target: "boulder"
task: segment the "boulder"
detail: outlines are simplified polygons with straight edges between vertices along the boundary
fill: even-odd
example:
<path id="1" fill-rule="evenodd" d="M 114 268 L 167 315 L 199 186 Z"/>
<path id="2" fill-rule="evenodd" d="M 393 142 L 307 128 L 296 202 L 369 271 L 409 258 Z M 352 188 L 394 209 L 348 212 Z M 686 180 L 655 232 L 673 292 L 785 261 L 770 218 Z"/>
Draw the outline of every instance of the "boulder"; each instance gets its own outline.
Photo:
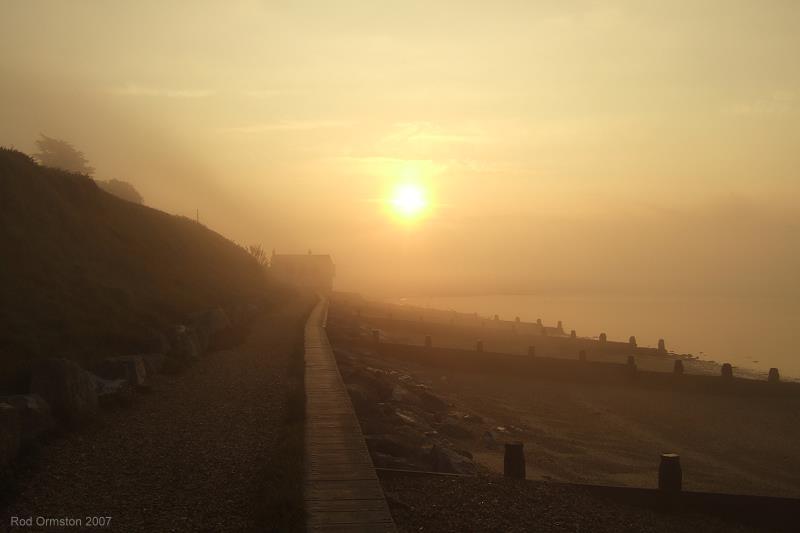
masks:
<path id="1" fill-rule="evenodd" d="M 375 452 L 371 454 L 375 468 L 383 468 L 407 470 L 417 470 L 419 469 L 416 464 L 408 459 L 400 457 L 396 457 L 379 452 Z"/>
<path id="2" fill-rule="evenodd" d="M 475 459 L 474 458 L 473 454 L 470 452 L 466 450 L 458 449 L 454 449 L 455 452 L 471 460 Z"/>
<path id="3" fill-rule="evenodd" d="M 463 415 L 462 419 L 467 422 L 474 423 L 482 423 L 484 422 L 483 418 L 478 415 L 469 413 Z"/>
<path id="4" fill-rule="evenodd" d="M 486 431 L 481 438 L 481 440 L 484 446 L 489 449 L 494 449 L 498 447 L 498 443 L 494 433 L 490 431 Z"/>
<path id="5" fill-rule="evenodd" d="M 150 329 L 146 334 L 142 340 L 139 347 L 143 352 L 154 353 L 165 353 L 169 352 L 170 346 L 169 340 L 165 334 L 154 329 Z"/>
<path id="6" fill-rule="evenodd" d="M 21 436 L 21 442 L 23 446 L 29 445 L 35 441 L 41 436 L 46 434 L 55 428 L 55 424 L 50 407 L 44 399 L 39 394 L 27 394 L 10 396 L 0 399 L 3 402 L 15 408 L 18 414 Z"/>
<path id="7" fill-rule="evenodd" d="M 436 412 L 445 412 L 447 409 L 447 403 L 439 397 L 419 387 L 415 392 L 421 401 L 423 407 L 429 411 Z"/>
<path id="8" fill-rule="evenodd" d="M 357 383 L 352 383 L 346 386 L 351 399 L 352 404 L 359 416 L 364 418 L 381 417 L 382 413 L 379 404 L 379 398 L 374 395 L 371 390 Z"/>
<path id="9" fill-rule="evenodd" d="M 429 453 L 429 458 L 432 470 L 439 472 L 462 474 L 476 474 L 476 465 L 471 459 L 452 450 L 434 444 Z"/>
<path id="10" fill-rule="evenodd" d="M 456 424 L 448 423 L 444 423 L 437 427 L 437 428 L 440 433 L 449 437 L 457 439 L 469 439 L 473 437 L 473 433 L 471 431 Z"/>
<path id="11" fill-rule="evenodd" d="M 116 402 L 124 402 L 129 399 L 133 389 L 132 384 L 126 379 L 107 379 L 97 376 L 92 376 L 98 400 L 105 405 Z"/>
<path id="12" fill-rule="evenodd" d="M 233 326 L 224 310 L 220 308 L 216 308 L 196 315 L 192 321 L 192 327 L 196 333 L 201 345 L 204 349 L 215 348 L 218 346 L 220 337 Z"/>
<path id="13" fill-rule="evenodd" d="M 40 395 L 50 406 L 55 417 L 64 423 L 69 425 L 79 423 L 92 418 L 97 412 L 98 400 L 94 381 L 91 375 L 75 363 L 66 359 L 49 358 L 39 362 L 33 369 L 31 383 L 31 392 Z"/>
<path id="14" fill-rule="evenodd" d="M 171 333 L 169 356 L 179 361 L 186 362 L 190 362 L 197 359 L 201 354 L 200 344 L 195 333 L 191 329 L 182 325 L 175 327 Z"/>
<path id="15" fill-rule="evenodd" d="M 8 466 L 17 456 L 20 450 L 21 442 L 21 430 L 18 410 L 7 403 L 0 402 L 0 471 Z"/>
<path id="16" fill-rule="evenodd" d="M 372 453 L 377 452 L 395 457 L 400 457 L 411 458 L 421 454 L 422 450 L 411 442 L 410 439 L 405 439 L 395 435 L 367 435 L 365 439 L 369 449 Z"/>
<path id="17" fill-rule="evenodd" d="M 147 375 L 150 376 L 161 373 L 163 368 L 165 357 L 164 353 L 153 353 L 151 354 L 145 354 L 141 355 L 142 359 L 144 363 Z"/>
<path id="18" fill-rule="evenodd" d="M 98 368 L 98 373 L 102 378 L 112 380 L 117 380 L 121 379 L 125 380 L 133 387 L 142 387 L 146 385 L 147 371 L 143 357 L 138 355 L 131 355 L 106 358 Z"/>
<path id="19" fill-rule="evenodd" d="M 422 407 L 423 403 L 420 397 L 416 394 L 407 389 L 401 385 L 396 385 L 392 390 L 391 399 L 400 403 Z"/>
<path id="20" fill-rule="evenodd" d="M 393 385 L 386 373 L 377 369 L 365 368 L 356 368 L 348 377 L 348 382 L 352 381 L 360 386 L 367 391 L 374 397 L 376 401 L 386 401 L 392 397 Z"/>

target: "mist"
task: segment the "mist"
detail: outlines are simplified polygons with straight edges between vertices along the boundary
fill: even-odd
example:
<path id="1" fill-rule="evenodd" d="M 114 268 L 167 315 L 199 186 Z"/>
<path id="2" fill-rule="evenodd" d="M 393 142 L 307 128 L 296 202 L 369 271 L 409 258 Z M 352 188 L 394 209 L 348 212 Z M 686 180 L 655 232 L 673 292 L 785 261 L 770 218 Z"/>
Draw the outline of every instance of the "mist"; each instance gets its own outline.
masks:
<path id="1" fill-rule="evenodd" d="M 134 7 L 97 1 L 68 6 L 57 2 L 4 3 L 1 26 L 0 97 L 9 104 L 0 108 L 0 143 L 30 152 L 39 132 L 68 140 L 84 151 L 102 179 L 127 179 L 153 207 L 195 219 L 237 242 L 285 252 L 315 251 L 332 254 L 338 266 L 337 288 L 383 296 L 438 294 L 592 292 L 650 295 L 671 293 L 797 298 L 799 162 L 795 141 L 800 133 L 800 70 L 788 51 L 800 45 L 790 23 L 799 13 L 793 2 L 775 2 L 768 11 L 751 2 L 706 3 L 702 10 L 681 2 L 662 8 L 645 8 L 636 2 L 610 7 L 584 1 L 573 5 L 510 3 L 502 10 L 487 11 L 477 5 L 401 3 L 390 9 L 366 9 L 356 3 L 337 3 L 337 7 L 252 1 L 223 7 L 208 2 L 189 6 L 144 2 Z M 398 221 L 386 206 L 394 184 L 411 179 L 425 188 L 431 208 L 418 221 Z"/>

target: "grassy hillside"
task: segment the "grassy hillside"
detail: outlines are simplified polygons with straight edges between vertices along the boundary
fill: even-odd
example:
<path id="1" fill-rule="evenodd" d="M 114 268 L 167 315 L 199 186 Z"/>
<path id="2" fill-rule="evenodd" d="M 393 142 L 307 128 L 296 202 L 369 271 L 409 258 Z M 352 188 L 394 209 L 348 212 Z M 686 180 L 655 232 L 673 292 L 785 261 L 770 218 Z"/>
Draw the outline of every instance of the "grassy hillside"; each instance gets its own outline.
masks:
<path id="1" fill-rule="evenodd" d="M 268 290 L 263 271 L 242 248 L 196 222 L 121 200 L 101 190 L 90 178 L 40 166 L 20 152 L 0 148 L 0 389 L 9 388 L 33 359 L 43 356 L 66 356 L 87 364 L 100 356 L 146 349 L 153 344 L 154 332 L 185 319 L 189 313 L 214 306 L 254 300 L 266 296 Z"/>

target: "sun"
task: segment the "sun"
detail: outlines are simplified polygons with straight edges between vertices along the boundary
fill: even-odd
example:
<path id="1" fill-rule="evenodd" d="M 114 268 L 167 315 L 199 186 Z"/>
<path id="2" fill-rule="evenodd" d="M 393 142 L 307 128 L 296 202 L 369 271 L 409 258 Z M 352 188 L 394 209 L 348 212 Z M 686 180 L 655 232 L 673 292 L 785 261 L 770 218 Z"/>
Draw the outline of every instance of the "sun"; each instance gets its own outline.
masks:
<path id="1" fill-rule="evenodd" d="M 423 213 L 428 206 L 428 202 L 425 194 L 425 190 L 420 186 L 415 184 L 403 184 L 396 187 L 392 195 L 390 202 L 393 209 L 396 214 L 406 219 L 411 219 L 416 217 Z"/>

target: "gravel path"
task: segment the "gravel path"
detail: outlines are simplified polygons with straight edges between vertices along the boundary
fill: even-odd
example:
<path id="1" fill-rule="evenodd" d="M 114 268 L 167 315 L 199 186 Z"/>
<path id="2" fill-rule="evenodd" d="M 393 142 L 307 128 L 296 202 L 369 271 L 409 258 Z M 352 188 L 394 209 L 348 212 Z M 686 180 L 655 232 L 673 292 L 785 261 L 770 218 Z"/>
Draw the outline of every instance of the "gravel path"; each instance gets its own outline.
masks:
<path id="1" fill-rule="evenodd" d="M 130 532 L 199 531 L 238 531 L 261 530 L 266 495 L 285 418 L 287 389 L 287 365 L 301 337 L 308 307 L 297 301 L 258 318 L 246 343 L 238 349 L 211 354 L 176 378 L 158 376 L 150 393 L 135 396 L 134 405 L 104 411 L 97 423 L 81 431 L 68 434 L 43 447 L 34 464 L 21 474 L 16 498 L 0 507 L 0 531 L 9 527 L 11 516 L 85 519 L 90 516 L 112 517 L 110 530 Z"/>
<path id="2" fill-rule="evenodd" d="M 590 495 L 578 488 L 545 483 L 534 483 L 486 477 L 463 478 L 408 476 L 390 476 L 381 480 L 394 519 L 400 532 L 420 532 L 427 531 L 440 533 L 473 531 L 602 533 L 635 532 L 673 533 L 718 532 L 754 532 L 758 530 L 723 521 L 716 517 L 693 514 L 672 514 L 629 505 Z"/>

